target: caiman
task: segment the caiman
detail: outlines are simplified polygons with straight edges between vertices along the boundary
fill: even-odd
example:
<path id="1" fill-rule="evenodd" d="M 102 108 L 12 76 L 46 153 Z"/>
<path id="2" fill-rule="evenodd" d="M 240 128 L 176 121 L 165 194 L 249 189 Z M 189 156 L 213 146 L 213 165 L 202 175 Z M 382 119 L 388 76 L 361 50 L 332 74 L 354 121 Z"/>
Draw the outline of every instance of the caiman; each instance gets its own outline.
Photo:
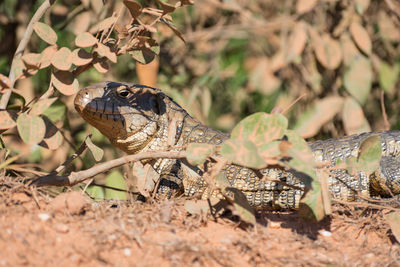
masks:
<path id="1" fill-rule="evenodd" d="M 171 142 L 168 138 L 171 126 L 175 136 L 173 140 L 175 151 L 184 149 L 185 145 L 192 143 L 205 143 L 219 145 L 229 138 L 229 134 L 218 131 L 204 125 L 189 115 L 185 110 L 159 89 L 129 83 L 109 82 L 104 82 L 89 86 L 79 91 L 75 99 L 75 108 L 86 121 L 95 127 L 110 140 L 112 144 L 129 154 L 135 154 L 146 151 L 158 151 L 170 149 Z M 363 173 L 353 176 L 349 174 L 344 170 L 331 170 L 328 180 L 329 190 L 333 198 L 349 201 L 357 200 L 359 196 L 368 197 L 390 197 L 400 193 L 400 171 L 399 167 L 400 139 L 400 131 L 385 131 L 368 133 L 309 143 L 311 149 L 317 162 L 330 162 L 334 165 L 337 159 L 344 159 L 352 155 L 357 155 L 360 144 L 364 139 L 372 134 L 381 136 L 382 154 L 379 170 L 368 176 Z M 294 172 L 281 168 L 266 168 L 258 171 L 233 164 L 225 166 L 224 171 L 232 187 L 242 191 L 251 205 L 257 208 L 274 209 L 298 209 L 300 199 L 304 193 L 304 185 Z M 193 167 L 184 159 L 156 159 L 149 162 L 160 175 L 159 191 L 179 193 L 189 196 L 196 194 L 207 194 L 207 185 L 200 173 L 193 171 Z M 270 179 L 261 179 L 259 173 Z M 270 181 L 275 179 L 284 183 Z"/>

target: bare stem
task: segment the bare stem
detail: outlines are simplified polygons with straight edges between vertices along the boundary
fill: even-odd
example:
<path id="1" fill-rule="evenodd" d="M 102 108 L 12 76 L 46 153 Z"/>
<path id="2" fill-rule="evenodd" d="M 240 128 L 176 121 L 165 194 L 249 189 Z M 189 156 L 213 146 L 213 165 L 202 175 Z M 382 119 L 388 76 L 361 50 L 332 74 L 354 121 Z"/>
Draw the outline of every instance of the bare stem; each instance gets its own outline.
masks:
<path id="1" fill-rule="evenodd" d="M 40 19 L 55 1 L 56 0 L 45 0 L 35 13 L 30 21 L 28 25 L 25 33 L 17 48 L 11 65 L 11 69 L 9 75 L 9 79 L 11 84 L 11 88 L 13 88 L 15 83 L 15 76 L 14 67 L 17 59 L 21 58 L 22 55 L 29 41 L 33 31 L 33 27 L 34 23 L 40 20 Z M 12 90 L 8 90 L 10 91 L 5 92 L 0 100 L 0 109 L 6 109 L 7 105 L 11 95 Z"/>
<path id="2" fill-rule="evenodd" d="M 126 156 L 99 164 L 89 169 L 82 171 L 76 172 L 72 172 L 66 176 L 59 176 L 52 174 L 47 175 L 39 177 L 30 184 L 40 186 L 54 185 L 55 186 L 72 186 L 93 177 L 98 174 L 127 163 L 151 158 L 153 159 L 158 158 L 162 158 L 177 159 L 186 157 L 186 151 L 151 151 L 138 154 Z"/>

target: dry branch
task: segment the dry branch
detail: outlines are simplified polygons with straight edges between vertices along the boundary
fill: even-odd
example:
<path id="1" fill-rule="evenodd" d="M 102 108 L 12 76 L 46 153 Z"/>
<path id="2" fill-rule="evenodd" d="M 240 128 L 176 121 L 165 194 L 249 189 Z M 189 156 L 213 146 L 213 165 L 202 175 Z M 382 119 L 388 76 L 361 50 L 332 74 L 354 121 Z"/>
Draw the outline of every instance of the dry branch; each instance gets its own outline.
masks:
<path id="1" fill-rule="evenodd" d="M 119 158 L 96 165 L 89 169 L 82 171 L 76 172 L 72 172 L 68 175 L 64 176 L 58 176 L 54 174 L 50 174 L 45 176 L 39 177 L 30 184 L 40 186 L 47 186 L 51 185 L 56 186 L 72 186 L 76 184 L 84 181 L 95 176 L 96 175 L 122 165 L 126 163 L 133 162 L 146 159 L 155 159 L 162 158 L 177 159 L 186 157 L 186 151 L 153 151 L 149 152 L 144 152 L 139 154 L 131 155 L 124 156 Z"/>

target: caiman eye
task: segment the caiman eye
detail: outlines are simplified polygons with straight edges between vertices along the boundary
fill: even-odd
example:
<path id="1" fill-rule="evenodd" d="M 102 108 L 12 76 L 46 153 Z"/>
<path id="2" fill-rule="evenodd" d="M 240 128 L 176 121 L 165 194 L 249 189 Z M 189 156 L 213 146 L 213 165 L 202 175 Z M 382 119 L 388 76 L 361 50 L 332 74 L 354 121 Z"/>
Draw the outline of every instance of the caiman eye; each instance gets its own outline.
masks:
<path id="1" fill-rule="evenodd" d="M 117 93 L 119 97 L 123 98 L 127 98 L 131 93 L 129 89 L 125 86 L 119 86 L 121 87 L 117 88 Z"/>

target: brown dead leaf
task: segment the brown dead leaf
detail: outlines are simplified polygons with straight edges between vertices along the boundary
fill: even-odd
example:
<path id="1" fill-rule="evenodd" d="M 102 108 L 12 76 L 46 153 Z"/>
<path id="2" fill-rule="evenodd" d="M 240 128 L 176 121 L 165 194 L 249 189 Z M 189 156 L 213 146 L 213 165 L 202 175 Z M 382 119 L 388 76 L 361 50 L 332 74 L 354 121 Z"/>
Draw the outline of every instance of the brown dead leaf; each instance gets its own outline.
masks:
<path id="1" fill-rule="evenodd" d="M 142 6 L 137 2 L 133 0 L 124 0 L 123 2 L 124 4 L 128 9 L 130 13 L 133 18 L 136 18 L 140 16 L 142 12 Z"/>
<path id="2" fill-rule="evenodd" d="M 148 197 L 149 197 L 155 188 L 157 182 L 160 176 L 153 168 L 150 164 L 145 164 L 144 166 L 139 162 L 135 162 L 132 171 L 133 176 L 136 178 L 137 182 L 137 186 L 139 191 L 143 196 Z"/>
<path id="3" fill-rule="evenodd" d="M 365 132 L 370 132 L 371 130 L 370 126 L 365 116 L 361 107 L 355 99 L 351 97 L 345 97 L 344 104 L 342 114 L 342 118 L 345 131 L 347 135 L 359 134 Z"/>
<path id="4" fill-rule="evenodd" d="M 356 22 L 353 22 L 350 26 L 349 30 L 355 42 L 360 49 L 360 50 L 364 52 L 365 54 L 370 55 L 372 49 L 372 45 L 371 40 L 366 29 Z"/>
<path id="5" fill-rule="evenodd" d="M 296 13 L 298 14 L 302 14 L 310 11 L 318 4 L 318 0 L 297 0 L 296 5 Z"/>

